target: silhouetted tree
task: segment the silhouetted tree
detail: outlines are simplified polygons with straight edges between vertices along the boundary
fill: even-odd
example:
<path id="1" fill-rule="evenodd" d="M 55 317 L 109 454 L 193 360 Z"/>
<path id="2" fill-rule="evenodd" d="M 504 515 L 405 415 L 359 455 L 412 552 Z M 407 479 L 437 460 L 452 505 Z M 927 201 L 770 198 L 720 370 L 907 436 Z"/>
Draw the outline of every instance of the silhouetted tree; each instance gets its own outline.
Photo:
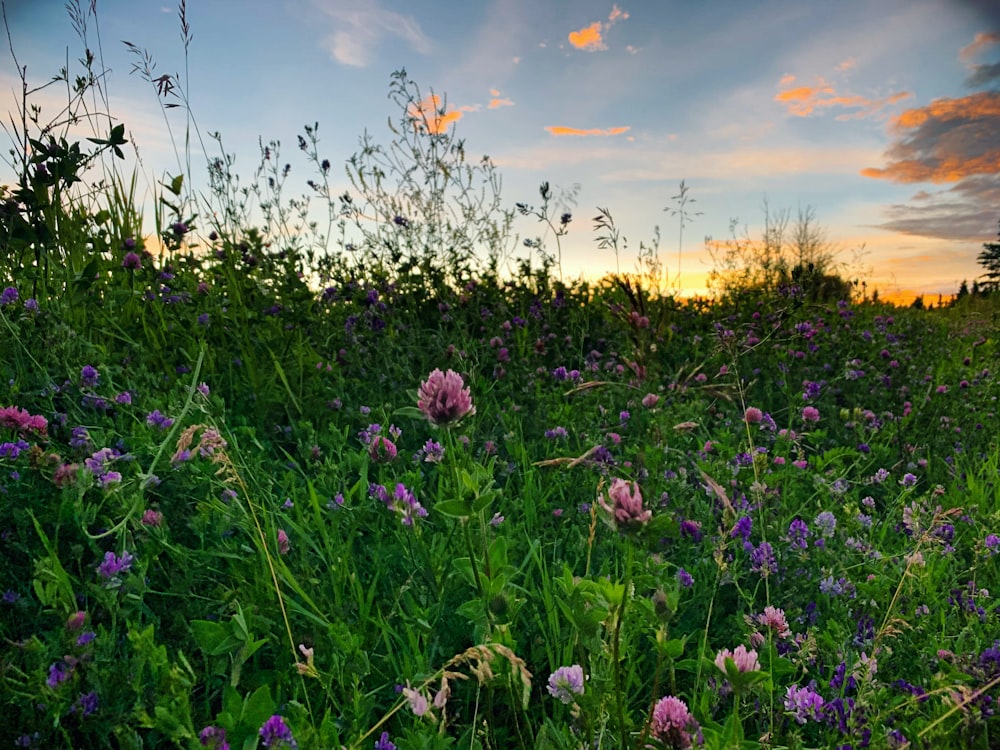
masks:
<path id="1" fill-rule="evenodd" d="M 977 256 L 977 262 L 987 270 L 982 277 L 983 281 L 981 287 L 983 291 L 992 291 L 1000 287 L 1000 242 L 988 242 L 983 244 L 983 251 Z M 998 231 L 998 238 L 1000 238 L 1000 231 Z"/>

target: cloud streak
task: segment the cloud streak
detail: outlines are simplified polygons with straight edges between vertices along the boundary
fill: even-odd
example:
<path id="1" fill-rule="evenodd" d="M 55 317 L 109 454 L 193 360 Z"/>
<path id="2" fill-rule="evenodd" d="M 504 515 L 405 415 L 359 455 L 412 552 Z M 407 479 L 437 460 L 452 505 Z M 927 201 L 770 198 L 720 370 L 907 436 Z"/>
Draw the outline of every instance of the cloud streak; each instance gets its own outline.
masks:
<path id="1" fill-rule="evenodd" d="M 785 107 L 788 114 L 800 117 L 807 117 L 825 109 L 836 108 L 854 110 L 856 111 L 838 115 L 838 119 L 849 119 L 873 116 L 885 108 L 911 96 L 909 92 L 898 92 L 882 99 L 872 99 L 859 95 L 838 93 L 834 86 L 821 77 L 816 79 L 815 85 L 795 85 L 798 79 L 793 75 L 785 74 L 779 82 L 780 91 L 774 96 L 774 100 Z"/>
<path id="2" fill-rule="evenodd" d="M 621 134 L 631 130 L 630 126 L 622 126 L 603 129 L 594 128 L 592 129 L 584 129 L 562 126 L 546 126 L 544 129 L 554 136 L 612 136 Z"/>

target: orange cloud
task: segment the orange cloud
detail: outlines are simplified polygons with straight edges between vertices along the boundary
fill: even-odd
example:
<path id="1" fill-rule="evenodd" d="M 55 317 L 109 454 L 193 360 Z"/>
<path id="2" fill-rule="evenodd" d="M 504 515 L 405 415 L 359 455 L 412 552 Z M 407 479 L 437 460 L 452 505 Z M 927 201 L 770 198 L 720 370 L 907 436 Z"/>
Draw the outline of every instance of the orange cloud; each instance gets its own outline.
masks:
<path id="1" fill-rule="evenodd" d="M 907 92 L 898 92 L 884 99 L 876 100 L 853 94 L 839 94 L 830 83 L 819 77 L 815 86 L 803 85 L 788 89 L 796 80 L 794 76 L 786 74 L 779 82 L 779 87 L 785 88 L 775 95 L 774 100 L 786 106 L 788 113 L 797 116 L 806 117 L 821 109 L 834 107 L 858 110 L 852 113 L 839 115 L 838 119 L 848 119 L 873 115 L 883 108 L 911 95 Z"/>
<path id="2" fill-rule="evenodd" d="M 465 111 L 471 111 L 468 107 L 456 110 L 446 110 L 442 108 L 441 98 L 434 93 L 417 103 L 410 104 L 407 110 L 408 114 L 414 121 L 414 126 L 418 129 L 425 129 L 432 134 L 441 134 L 446 132 L 451 125 L 461 119 Z"/>
<path id="3" fill-rule="evenodd" d="M 994 93 L 983 92 L 958 99 L 939 99 L 924 107 L 907 110 L 892 120 L 892 126 L 898 130 L 907 130 L 917 128 L 931 120 L 975 120 L 988 117 L 1000 117 L 1000 96 Z"/>
<path id="4" fill-rule="evenodd" d="M 545 129 L 551 134 L 557 136 L 609 136 L 622 134 L 630 130 L 630 126 L 623 126 L 604 129 L 583 129 L 561 126 L 546 126 Z"/>
<path id="5" fill-rule="evenodd" d="M 857 63 L 856 59 L 852 57 L 845 60 L 837 65 L 835 69 L 839 72 L 844 72 L 852 69 L 856 67 Z"/>
<path id="6" fill-rule="evenodd" d="M 607 49 L 602 40 L 602 24 L 599 22 L 594 22 L 593 24 L 577 31 L 570 32 L 568 36 L 569 41 L 575 48 L 593 51 Z"/>
<path id="7" fill-rule="evenodd" d="M 502 107 L 507 106 L 513 106 L 515 103 L 508 98 L 492 98 L 488 104 L 488 109 L 493 109 Z"/>
<path id="8" fill-rule="evenodd" d="M 625 20 L 629 18 L 629 13 L 620 9 L 617 5 L 613 5 L 607 21 L 603 23 L 596 21 L 588 26 L 568 33 L 568 40 L 575 48 L 590 51 L 607 50 L 602 34 L 620 20 Z"/>

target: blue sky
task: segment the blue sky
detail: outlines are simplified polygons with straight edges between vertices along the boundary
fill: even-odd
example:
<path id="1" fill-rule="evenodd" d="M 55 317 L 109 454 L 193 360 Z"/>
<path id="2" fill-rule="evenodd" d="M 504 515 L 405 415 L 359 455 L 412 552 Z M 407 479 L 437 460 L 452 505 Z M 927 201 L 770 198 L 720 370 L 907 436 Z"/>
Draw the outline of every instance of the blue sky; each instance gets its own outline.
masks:
<path id="1" fill-rule="evenodd" d="M 949 293 L 982 271 L 974 261 L 982 242 L 996 239 L 1000 205 L 1000 8 L 993 0 L 841 0 L 835 3 L 806 0 L 623 0 L 611 3 L 595 0 L 486 0 L 455 3 L 433 0 L 188 0 L 186 14 L 191 30 L 188 82 L 192 112 L 203 134 L 219 130 L 246 179 L 259 160 L 258 138 L 280 140 L 305 193 L 306 167 L 294 161 L 295 141 L 304 123 L 320 122 L 321 148 L 337 176 L 366 129 L 381 144 L 391 140 L 385 120 L 400 117 L 387 97 L 391 72 L 404 67 L 425 93 L 438 93 L 471 158 L 487 153 L 501 169 L 505 201 L 537 203 L 537 185 L 545 179 L 562 191 L 580 185 L 562 260 L 566 276 L 614 271 L 614 257 L 597 248 L 591 221 L 598 205 L 610 209 L 630 246 L 621 269 L 632 270 L 638 245 L 662 229 L 661 257 L 677 272 L 678 220 L 665 211 L 685 179 L 696 215 L 683 232 L 682 286 L 689 291 L 701 289 L 711 264 L 703 238 L 725 239 L 732 220 L 756 238 L 762 226 L 764 200 L 775 211 L 812 207 L 851 276 L 863 275 L 884 293 L 912 290 Z M 178 170 L 159 104 L 149 84 L 129 72 L 134 60 L 122 39 L 150 52 L 160 73 L 185 75 L 178 6 L 135 0 L 97 0 L 98 29 L 91 18 L 87 31 L 93 48 L 99 31 L 112 113 L 121 118 L 138 145 L 149 183 Z M 33 84 L 43 83 L 82 52 L 61 0 L 6 0 L 15 54 Z M 0 95 L 7 111 L 19 86 L 9 50 L 0 64 Z M 52 87 L 38 96 L 47 111 L 57 111 L 58 94 Z M 515 227 L 524 237 L 538 234 L 538 226 L 525 219 Z M 183 130 L 183 111 L 169 112 L 175 134 Z M 195 173 L 205 161 L 195 150 Z"/>

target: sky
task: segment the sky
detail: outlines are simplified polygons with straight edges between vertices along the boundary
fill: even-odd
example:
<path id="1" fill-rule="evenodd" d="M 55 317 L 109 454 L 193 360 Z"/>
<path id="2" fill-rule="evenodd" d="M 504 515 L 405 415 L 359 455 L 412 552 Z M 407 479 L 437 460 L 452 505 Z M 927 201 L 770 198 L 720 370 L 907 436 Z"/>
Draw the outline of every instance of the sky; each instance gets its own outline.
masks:
<path id="1" fill-rule="evenodd" d="M 622 271 L 634 270 L 640 242 L 650 244 L 658 226 L 660 256 L 685 294 L 703 292 L 713 263 L 709 248 L 736 232 L 759 238 L 766 212 L 812 210 L 850 278 L 863 278 L 883 295 L 950 294 L 983 273 L 975 260 L 984 242 L 996 240 L 1000 215 L 1000 3 L 995 0 L 485 0 L 186 0 L 187 56 L 177 5 L 147 0 L 94 0 L 97 15 L 87 20 L 87 43 L 104 63 L 111 110 L 137 145 L 148 184 L 178 171 L 174 138 L 184 132 L 184 110 L 162 110 L 154 88 L 131 70 L 138 57 L 123 42 L 149 53 L 158 75 L 173 74 L 187 88 L 190 110 L 201 133 L 219 132 L 245 183 L 258 165 L 261 141 L 280 140 L 294 165 L 288 183 L 307 193 L 308 170 L 293 159 L 303 124 L 319 123 L 320 152 L 331 161 L 334 191 L 349 187 L 341 167 L 367 131 L 376 143 L 389 144 L 387 120 L 401 117 L 388 96 L 391 73 L 401 69 L 446 111 L 441 127 L 455 128 L 471 159 L 488 154 L 502 175 L 504 202 L 538 204 L 538 185 L 547 180 L 574 217 L 562 242 L 562 271 L 568 279 L 616 271 L 616 257 L 598 246 L 592 220 L 599 207 L 608 209 L 629 245 L 618 260 Z M 77 73 L 83 48 L 61 0 L 4 0 L 12 48 L 0 56 L 0 112 L 13 110 L 21 88 L 17 66 L 26 66 L 29 85 L 43 84 L 68 64 Z M 59 89 L 50 86 L 34 96 L 46 115 L 59 113 Z M 683 234 L 675 210 L 682 179 L 690 199 Z M 514 227 L 523 238 L 540 234 L 539 225 L 524 217 Z M 205 174 L 205 155 L 194 150 L 194 177 Z"/>

